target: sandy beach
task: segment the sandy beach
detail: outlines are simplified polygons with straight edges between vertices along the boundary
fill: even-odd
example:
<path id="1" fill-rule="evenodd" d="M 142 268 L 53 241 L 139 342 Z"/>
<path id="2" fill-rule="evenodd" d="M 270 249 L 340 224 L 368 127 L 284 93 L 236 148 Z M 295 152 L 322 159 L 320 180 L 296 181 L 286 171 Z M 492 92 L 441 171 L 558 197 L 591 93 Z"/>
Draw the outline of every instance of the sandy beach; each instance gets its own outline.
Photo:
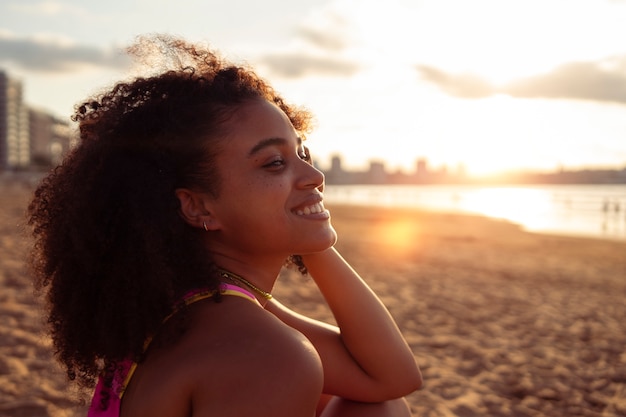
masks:
<path id="1" fill-rule="evenodd" d="M 553 236 L 527 233 L 511 223 L 474 216 L 393 209 L 330 206 L 333 222 L 339 234 L 338 249 L 379 294 L 400 326 L 424 373 L 424 388 L 408 397 L 415 416 L 626 416 L 626 241 Z M 22 182 L 0 182 L 0 417 L 84 416 L 85 409 L 53 357 L 42 319 L 41 301 L 36 298 L 25 268 L 28 240 L 22 235 L 23 215 L 32 187 Z M 320 319 L 328 319 L 330 313 L 319 304 L 319 294 L 308 278 L 285 272 L 275 288 L 275 296 L 294 309 Z"/>

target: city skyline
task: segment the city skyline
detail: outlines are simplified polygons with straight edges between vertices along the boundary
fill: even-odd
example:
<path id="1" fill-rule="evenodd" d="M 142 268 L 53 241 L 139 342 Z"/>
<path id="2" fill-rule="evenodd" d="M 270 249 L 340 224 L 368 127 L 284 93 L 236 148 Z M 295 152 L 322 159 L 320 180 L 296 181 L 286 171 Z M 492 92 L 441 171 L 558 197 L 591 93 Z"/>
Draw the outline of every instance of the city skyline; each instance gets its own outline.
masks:
<path id="1" fill-rule="evenodd" d="M 626 0 L 530 0 L 526 1 L 394 0 L 387 2 L 343 0 L 309 0 L 287 3 L 271 0 L 262 5 L 249 1 L 200 1 L 191 0 L 146 2 L 142 0 L 93 4 L 70 0 L 8 0 L 0 5 L 0 67 L 24 83 L 24 101 L 67 120 L 74 104 L 127 75 L 128 62 L 118 51 L 142 33 L 165 32 L 212 44 L 232 60 L 252 65 L 291 102 L 308 107 L 316 117 L 317 127 L 309 136 L 309 147 L 321 164 L 328 165 L 333 155 L 341 154 L 348 169 L 365 169 L 372 160 L 384 161 L 391 169 L 411 170 L 417 157 L 427 158 L 433 166 L 465 166 L 471 176 L 516 170 L 621 169 L 626 163 L 626 30 Z"/>
<path id="2" fill-rule="evenodd" d="M 452 169 L 445 166 L 431 167 L 427 158 L 417 158 L 413 168 L 407 170 L 389 169 L 383 161 L 371 161 L 368 167 L 360 170 L 344 167 L 341 155 L 334 155 L 329 166 L 314 163 L 325 173 L 326 183 L 330 185 L 341 184 L 399 185 L 464 184 L 509 184 L 626 184 L 626 166 L 616 169 L 605 168 L 601 169 L 568 169 L 564 167 L 554 171 L 514 171 L 502 172 L 481 176 L 470 175 L 464 166 L 458 166 Z"/>
<path id="3" fill-rule="evenodd" d="M 64 155 L 69 151 L 73 140 L 69 123 L 56 117 L 51 113 L 34 108 L 23 101 L 23 86 L 21 82 L 13 78 L 0 68 L 0 172 L 9 171 L 21 171 L 37 169 L 47 169 L 60 163 Z"/>

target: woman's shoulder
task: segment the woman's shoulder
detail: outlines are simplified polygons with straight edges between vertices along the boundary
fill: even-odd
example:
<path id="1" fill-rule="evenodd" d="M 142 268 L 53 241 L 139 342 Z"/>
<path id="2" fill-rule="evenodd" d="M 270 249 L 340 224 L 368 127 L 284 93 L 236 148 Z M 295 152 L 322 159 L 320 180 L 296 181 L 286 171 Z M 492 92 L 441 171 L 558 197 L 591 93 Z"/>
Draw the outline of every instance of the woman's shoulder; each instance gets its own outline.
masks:
<path id="1" fill-rule="evenodd" d="M 320 358 L 313 346 L 302 334 L 279 321 L 275 316 L 247 300 L 227 297 L 220 303 L 206 302 L 198 303 L 190 309 L 185 331 L 174 345 L 158 345 L 151 349 L 145 361 L 139 367 L 124 398 L 125 411 L 131 414 L 174 416 L 190 415 L 231 417 L 244 415 L 267 416 L 310 417 L 320 397 L 323 383 L 323 373 Z"/>
<path id="2" fill-rule="evenodd" d="M 246 300 L 229 297 L 225 301 L 211 305 L 207 303 L 194 314 L 188 333 L 184 339 L 182 349 L 188 353 L 191 351 L 198 355 L 194 360 L 209 363 L 218 369 L 232 361 L 239 363 L 249 361 L 261 366 L 266 363 L 272 363 L 276 366 L 276 357 L 280 358 L 280 363 L 287 363 L 291 361 L 303 362 L 321 366 L 319 357 L 314 347 L 302 333 L 286 325 L 275 316 L 257 305 Z M 252 371 L 256 366 L 249 366 Z"/>
<path id="3" fill-rule="evenodd" d="M 306 415 L 307 410 L 314 409 L 322 390 L 323 374 L 320 358 L 312 344 L 299 332 L 284 324 L 272 314 L 245 300 L 228 300 L 213 306 L 207 305 L 195 314 L 193 324 L 181 350 L 188 352 L 181 359 L 192 374 L 194 406 L 206 409 L 209 415 L 264 415 L 256 408 L 263 407 L 273 411 L 267 415 Z"/>

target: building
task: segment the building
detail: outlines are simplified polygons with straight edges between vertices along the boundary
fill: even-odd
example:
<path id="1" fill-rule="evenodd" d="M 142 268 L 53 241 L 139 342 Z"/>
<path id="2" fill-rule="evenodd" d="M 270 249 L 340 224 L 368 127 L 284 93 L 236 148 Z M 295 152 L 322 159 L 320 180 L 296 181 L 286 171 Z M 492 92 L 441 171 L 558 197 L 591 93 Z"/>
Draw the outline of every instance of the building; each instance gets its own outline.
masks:
<path id="1" fill-rule="evenodd" d="M 384 162 L 378 161 L 370 161 L 369 168 L 366 174 L 366 182 L 369 184 L 383 184 L 387 182 L 387 174 Z"/>
<path id="2" fill-rule="evenodd" d="M 59 164 L 72 145 L 71 141 L 72 133 L 70 128 L 69 121 L 63 121 L 44 111 L 33 109 L 23 103 L 22 94 L 22 83 L 10 77 L 0 69 L 0 172 L 5 171 L 27 170 L 34 168 L 48 168 Z"/>
<path id="3" fill-rule="evenodd" d="M 19 81 L 9 78 L 6 73 L 0 70 L 0 171 L 22 169 L 29 167 L 31 160 L 29 137 L 28 111 L 22 100 L 22 85 Z"/>
<path id="4" fill-rule="evenodd" d="M 59 164 L 70 148 L 70 127 L 68 123 L 61 120 L 44 111 L 37 110 L 31 108 L 29 111 L 29 127 L 30 141 L 31 163 L 35 166 L 54 166 Z"/>

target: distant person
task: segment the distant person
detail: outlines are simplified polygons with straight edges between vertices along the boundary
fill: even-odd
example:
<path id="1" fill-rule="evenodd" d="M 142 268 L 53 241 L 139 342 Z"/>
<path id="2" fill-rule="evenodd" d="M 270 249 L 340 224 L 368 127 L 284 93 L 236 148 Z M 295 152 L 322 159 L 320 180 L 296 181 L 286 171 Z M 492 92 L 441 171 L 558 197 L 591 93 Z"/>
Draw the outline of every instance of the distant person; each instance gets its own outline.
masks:
<path id="1" fill-rule="evenodd" d="M 69 376 L 85 389 L 97 385 L 88 416 L 185 416 L 256 417 L 343 416 L 410 416 L 405 396 L 420 387 L 422 377 L 411 352 L 391 316 L 373 292 L 333 247 L 337 237 L 323 203 L 324 175 L 313 166 L 303 141 L 310 124 L 310 113 L 290 105 L 250 69 L 228 63 L 206 48 L 162 35 L 140 39 L 129 51 L 143 59 L 156 52 L 164 69 L 154 65 L 149 74 L 119 84 L 77 107 L 74 119 L 79 123 L 80 143 L 40 185 L 28 209 L 36 241 L 33 256 L 38 288 L 45 290 L 54 347 Z M 270 293 L 284 264 L 310 274 L 335 316 L 337 327 L 302 317 L 279 303 Z"/>

